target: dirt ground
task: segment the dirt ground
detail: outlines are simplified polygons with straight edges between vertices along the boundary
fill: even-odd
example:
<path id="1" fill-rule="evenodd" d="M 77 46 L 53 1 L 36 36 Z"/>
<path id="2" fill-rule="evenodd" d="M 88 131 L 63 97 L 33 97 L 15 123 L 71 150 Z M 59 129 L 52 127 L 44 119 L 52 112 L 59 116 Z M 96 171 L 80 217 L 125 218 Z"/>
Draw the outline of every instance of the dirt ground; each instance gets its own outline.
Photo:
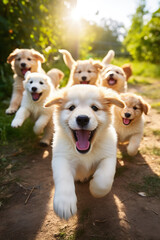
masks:
<path id="1" fill-rule="evenodd" d="M 78 201 L 78 214 L 67 221 L 59 219 L 54 213 L 53 208 L 54 182 L 53 184 L 51 165 L 51 148 L 39 148 L 38 153 L 30 154 L 26 156 L 27 164 L 20 170 L 14 172 L 14 175 L 19 176 L 21 181 L 14 184 L 11 190 L 13 195 L 8 202 L 3 208 L 0 213 L 0 240 L 48 240 L 57 239 L 72 240 L 76 239 L 85 240 L 130 240 L 160 240 L 160 199 L 156 196 L 152 197 L 142 196 L 129 188 L 130 184 L 141 182 L 143 176 L 150 175 L 160 175 L 160 163 L 158 155 L 153 155 L 148 149 L 155 147 L 160 148 L 160 139 L 153 135 L 151 129 L 159 129 L 160 123 L 160 114 L 157 114 L 156 110 L 151 109 L 150 113 L 146 118 L 144 137 L 141 143 L 140 151 L 135 158 L 130 158 L 125 154 L 121 154 L 119 149 L 117 171 L 112 190 L 106 197 L 99 199 L 93 198 L 89 192 L 88 183 L 76 183 L 76 190 Z M 20 154 L 19 161 L 24 160 L 25 156 Z"/>

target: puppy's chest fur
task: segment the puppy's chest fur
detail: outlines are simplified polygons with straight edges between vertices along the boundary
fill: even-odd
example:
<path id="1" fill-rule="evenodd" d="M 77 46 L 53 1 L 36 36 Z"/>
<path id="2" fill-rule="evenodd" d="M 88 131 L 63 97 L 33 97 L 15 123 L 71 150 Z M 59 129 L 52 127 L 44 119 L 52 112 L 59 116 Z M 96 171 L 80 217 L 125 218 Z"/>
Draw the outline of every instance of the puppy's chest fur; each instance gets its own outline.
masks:
<path id="1" fill-rule="evenodd" d="M 115 117 L 114 121 L 114 125 L 117 133 L 118 135 L 118 141 L 121 142 L 129 141 L 130 138 L 134 135 L 139 134 L 143 134 L 143 130 L 144 124 L 143 118 L 141 115 L 140 119 L 139 119 L 135 122 L 131 123 L 128 125 L 124 125 L 121 119 L 119 119 Z"/>

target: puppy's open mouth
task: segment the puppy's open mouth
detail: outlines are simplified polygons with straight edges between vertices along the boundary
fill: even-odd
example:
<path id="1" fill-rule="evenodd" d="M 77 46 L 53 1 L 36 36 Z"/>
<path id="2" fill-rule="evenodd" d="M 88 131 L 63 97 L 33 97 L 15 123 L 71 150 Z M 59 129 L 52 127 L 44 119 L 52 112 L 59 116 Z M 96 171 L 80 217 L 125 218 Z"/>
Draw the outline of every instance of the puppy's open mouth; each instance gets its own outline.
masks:
<path id="1" fill-rule="evenodd" d="M 87 153 L 90 149 L 91 145 L 91 141 L 94 135 L 95 131 L 96 130 L 91 131 L 85 130 L 72 130 L 73 132 L 74 138 L 76 142 L 76 147 L 77 151 L 80 151 L 78 152 L 85 154 L 83 153 Z"/>
<path id="2" fill-rule="evenodd" d="M 33 102 L 34 101 L 38 101 L 42 94 L 43 93 L 37 93 L 33 92 L 31 93 L 32 97 Z"/>
<path id="3" fill-rule="evenodd" d="M 22 68 L 21 71 L 23 75 L 25 75 L 27 71 L 31 71 L 31 68 Z"/>
<path id="4" fill-rule="evenodd" d="M 89 84 L 91 82 L 89 81 L 81 81 L 80 84 Z"/>
<path id="5" fill-rule="evenodd" d="M 117 82 L 118 81 L 113 78 L 109 78 L 108 80 L 108 84 L 111 85 L 115 85 Z"/>
<path id="6" fill-rule="evenodd" d="M 132 120 L 127 118 L 123 118 L 123 124 L 125 125 L 129 125 L 130 124 Z"/>

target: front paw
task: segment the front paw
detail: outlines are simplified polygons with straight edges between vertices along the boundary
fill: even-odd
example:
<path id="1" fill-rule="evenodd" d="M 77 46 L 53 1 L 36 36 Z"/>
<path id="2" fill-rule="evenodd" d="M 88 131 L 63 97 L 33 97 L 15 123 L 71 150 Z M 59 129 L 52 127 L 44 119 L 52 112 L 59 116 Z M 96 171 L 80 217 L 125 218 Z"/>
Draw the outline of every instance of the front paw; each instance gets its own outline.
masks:
<path id="1" fill-rule="evenodd" d="M 33 129 L 33 130 L 36 135 L 40 135 L 43 131 L 43 129 L 36 125 L 35 125 Z"/>
<path id="2" fill-rule="evenodd" d="M 12 115 L 12 114 L 16 113 L 17 109 L 9 107 L 10 108 L 6 109 L 5 113 L 8 115 Z"/>
<path id="3" fill-rule="evenodd" d="M 113 181 L 111 180 L 109 180 L 107 184 L 105 184 L 101 181 L 97 179 L 94 179 L 94 178 L 90 181 L 90 185 L 89 188 L 91 193 L 94 197 L 99 198 L 103 197 L 109 193 L 111 189 Z"/>
<path id="4" fill-rule="evenodd" d="M 132 146 L 129 146 L 128 144 L 127 151 L 128 155 L 131 156 L 135 156 L 137 154 L 138 150 L 139 149 Z"/>
<path id="5" fill-rule="evenodd" d="M 11 127 L 16 128 L 20 127 L 22 124 L 23 123 L 21 119 L 13 119 L 12 124 L 11 122 Z"/>
<path id="6" fill-rule="evenodd" d="M 77 211 L 77 198 L 75 194 L 75 193 L 68 194 L 64 193 L 65 194 L 55 194 L 54 199 L 54 210 L 57 215 L 62 219 L 68 220 L 71 216 L 75 215 Z"/>

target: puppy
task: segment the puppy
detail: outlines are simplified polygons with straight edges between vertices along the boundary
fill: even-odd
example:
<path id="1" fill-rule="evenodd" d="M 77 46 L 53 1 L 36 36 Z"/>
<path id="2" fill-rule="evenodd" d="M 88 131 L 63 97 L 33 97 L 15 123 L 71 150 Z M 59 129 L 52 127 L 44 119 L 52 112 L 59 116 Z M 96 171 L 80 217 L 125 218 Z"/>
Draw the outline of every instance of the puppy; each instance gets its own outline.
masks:
<path id="1" fill-rule="evenodd" d="M 62 50 L 64 49 L 58 51 L 63 54 L 63 58 L 65 63 L 69 68 L 71 70 L 69 80 L 67 86 L 71 86 L 77 84 L 86 84 L 97 85 L 97 83 L 100 71 L 103 67 L 103 65 L 99 62 L 101 61 L 96 61 L 92 59 L 86 60 L 81 60 L 75 61 L 71 55 L 67 50 Z"/>
<path id="2" fill-rule="evenodd" d="M 109 64 L 112 59 L 113 59 L 114 55 L 114 51 L 112 50 L 110 50 L 107 55 L 102 61 L 102 63 L 104 66 L 103 70 L 101 71 L 100 78 L 100 85 L 103 86 L 110 88 L 114 90 L 119 93 L 122 93 L 127 91 L 127 82 L 128 78 L 132 75 L 132 71 L 131 66 L 132 65 L 126 64 L 121 67 Z"/>
<path id="3" fill-rule="evenodd" d="M 141 96 L 137 96 L 136 94 L 130 93 L 122 93 L 124 94 L 120 94 L 121 98 L 125 103 L 125 108 L 121 109 L 120 109 L 115 106 L 114 109 L 115 118 L 114 119 L 114 124 L 116 131 L 118 135 L 118 141 L 121 143 L 128 141 L 129 143 L 127 147 L 127 151 L 130 156 L 133 156 L 137 154 L 140 143 L 141 140 L 143 135 L 144 121 L 143 113 L 147 114 L 150 107 L 149 104 L 144 101 Z"/>
<path id="4" fill-rule="evenodd" d="M 33 129 L 35 133 L 37 135 L 41 134 L 44 129 L 44 134 L 40 142 L 42 146 L 43 145 L 49 145 L 50 141 L 52 137 L 53 129 L 52 117 L 53 111 L 53 107 L 48 108 L 44 108 L 44 104 L 46 100 L 48 100 L 55 91 L 55 88 L 52 83 L 50 78 L 47 75 L 39 73 L 33 73 L 27 72 L 25 76 L 24 87 L 25 88 L 22 99 L 21 106 L 17 112 L 11 124 L 12 127 L 16 128 L 22 126 L 23 122 L 30 116 L 31 117 L 35 120 L 35 124 Z"/>
<path id="5" fill-rule="evenodd" d="M 95 197 L 104 197 L 111 189 L 114 178 L 116 165 L 116 150 L 117 138 L 115 130 L 112 125 L 112 112 L 111 105 L 115 105 L 119 107 L 124 107 L 124 103 L 119 98 L 118 94 L 109 89 L 98 87 L 91 85 L 76 85 L 69 88 L 65 88 L 59 92 L 59 95 L 45 105 L 47 107 L 55 105 L 54 119 L 55 129 L 53 140 L 53 152 L 52 167 L 55 186 L 54 207 L 55 213 L 61 218 L 67 219 L 76 213 L 77 209 L 76 203 L 77 201 L 75 190 L 74 180 L 78 180 L 82 181 L 89 177 L 93 173 L 93 177 L 89 186 L 91 194 Z"/>
<path id="6" fill-rule="evenodd" d="M 17 110 L 21 102 L 24 88 L 23 89 L 23 84 L 24 76 L 27 71 L 45 73 L 43 69 L 41 67 L 41 63 L 45 62 L 43 61 L 45 60 L 43 55 L 33 49 L 20 49 L 16 48 L 9 56 L 8 55 L 7 62 L 11 64 L 12 69 L 14 73 L 13 79 L 14 78 L 13 88 L 12 95 L 9 107 L 6 111 L 6 114 L 14 114 Z"/>

